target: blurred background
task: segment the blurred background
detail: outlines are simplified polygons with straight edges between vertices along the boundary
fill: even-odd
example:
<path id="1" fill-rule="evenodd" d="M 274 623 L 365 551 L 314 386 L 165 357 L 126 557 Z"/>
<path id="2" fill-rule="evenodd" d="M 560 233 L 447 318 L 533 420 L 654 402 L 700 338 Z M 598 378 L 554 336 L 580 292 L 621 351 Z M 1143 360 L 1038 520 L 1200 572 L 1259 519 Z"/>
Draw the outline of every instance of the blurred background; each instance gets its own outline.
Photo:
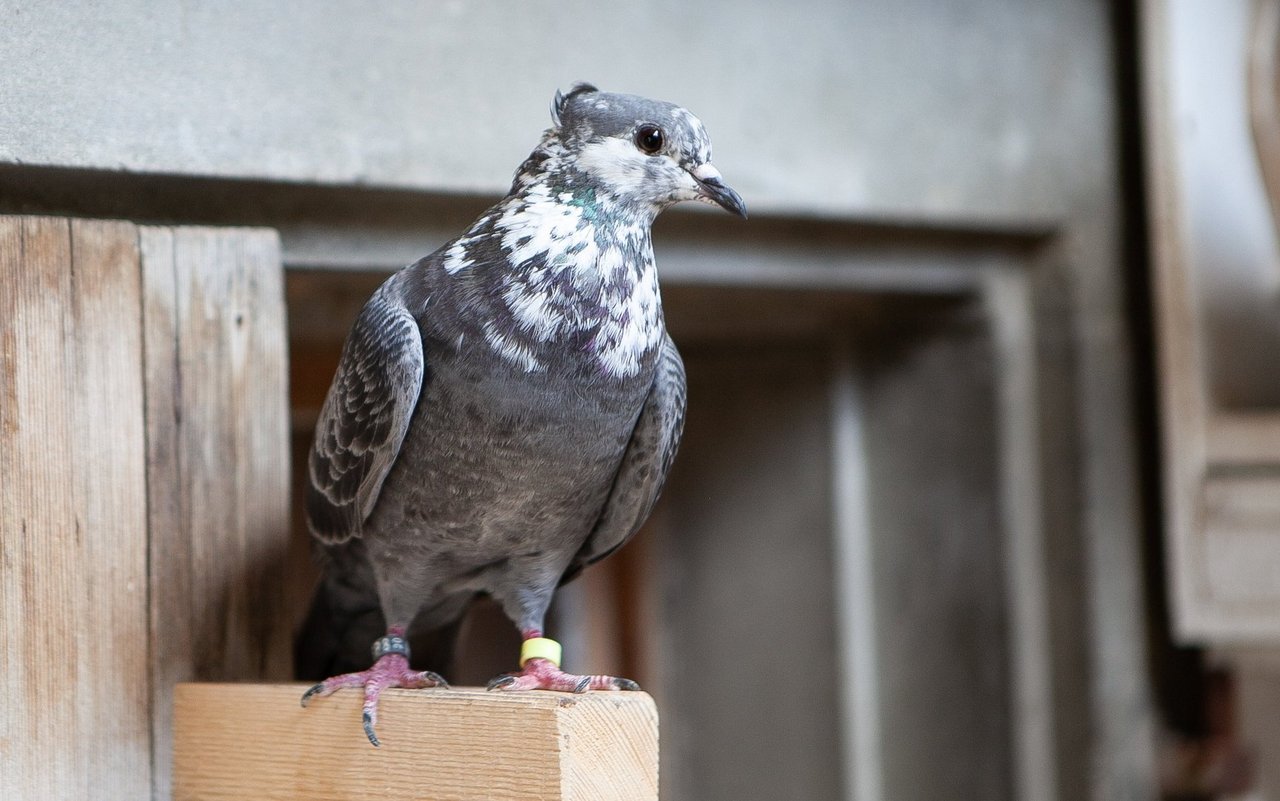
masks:
<path id="1" fill-rule="evenodd" d="M 548 122 L 553 91 L 579 81 L 681 103 L 702 118 L 713 138 L 717 165 L 751 207 L 748 223 L 696 208 L 669 211 L 653 231 L 669 328 L 685 356 L 691 392 L 685 443 L 662 502 L 643 535 L 560 594 L 549 633 L 565 642 L 569 669 L 632 676 L 657 698 L 662 718 L 662 797 L 668 801 L 998 799 L 1280 799 L 1280 276 L 1275 211 L 1280 200 L 1280 0 L 653 0 L 644 3 L 356 2 L 0 3 L 0 211 L 276 229 L 281 239 L 288 343 L 289 425 L 295 481 L 346 332 L 363 301 L 389 273 L 444 244 L 499 195 Z M 467 623 L 456 679 L 475 684 L 514 667 L 518 638 L 498 613 L 481 603 Z M 298 512 L 274 577 L 284 626 L 298 623 L 316 576 Z"/>

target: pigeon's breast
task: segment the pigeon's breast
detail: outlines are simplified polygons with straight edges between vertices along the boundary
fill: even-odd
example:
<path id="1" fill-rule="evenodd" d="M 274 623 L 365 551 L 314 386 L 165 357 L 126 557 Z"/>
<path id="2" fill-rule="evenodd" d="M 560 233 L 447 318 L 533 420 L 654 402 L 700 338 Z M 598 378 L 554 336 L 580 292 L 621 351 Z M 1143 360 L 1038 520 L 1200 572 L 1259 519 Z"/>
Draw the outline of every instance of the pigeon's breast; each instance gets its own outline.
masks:
<path id="1" fill-rule="evenodd" d="M 521 196 L 511 197 L 481 218 L 469 233 L 443 248 L 439 268 L 428 279 L 445 317 L 439 331 L 444 338 L 457 337 L 460 352 L 479 340 L 496 356 L 524 372 L 553 372 L 566 366 L 623 379 L 642 374 L 665 334 L 648 221 L 623 213 L 588 189 L 567 190 L 537 185 Z"/>
<path id="2" fill-rule="evenodd" d="M 602 220 L 603 208 L 544 191 L 500 205 L 426 268 L 421 291 L 412 304 L 423 334 L 426 371 L 422 392 L 400 451 L 364 535 L 416 551 L 426 561 L 446 559 L 461 569 L 533 552 L 571 555 L 583 543 L 599 517 L 652 383 L 665 330 L 647 226 L 616 219 Z"/>
<path id="3" fill-rule="evenodd" d="M 500 300 L 479 328 L 485 344 L 498 356 L 523 371 L 549 373 L 572 368 L 620 380 L 640 375 L 651 362 L 665 332 L 656 269 L 649 251 L 637 252 L 613 241 L 604 245 L 594 244 L 584 253 L 593 257 L 585 266 L 566 257 L 543 255 L 537 264 L 508 276 L 496 294 Z"/>
<path id="4" fill-rule="evenodd" d="M 652 371 L 625 380 L 583 382 L 573 376 L 551 372 L 528 372 L 498 360 L 481 369 L 474 360 L 445 360 L 429 374 L 399 457 L 382 493 L 392 503 L 379 505 L 366 536 L 407 538 L 414 548 L 447 556 L 457 566 L 481 565 L 518 554 L 576 552 L 598 519 L 652 380 Z"/>

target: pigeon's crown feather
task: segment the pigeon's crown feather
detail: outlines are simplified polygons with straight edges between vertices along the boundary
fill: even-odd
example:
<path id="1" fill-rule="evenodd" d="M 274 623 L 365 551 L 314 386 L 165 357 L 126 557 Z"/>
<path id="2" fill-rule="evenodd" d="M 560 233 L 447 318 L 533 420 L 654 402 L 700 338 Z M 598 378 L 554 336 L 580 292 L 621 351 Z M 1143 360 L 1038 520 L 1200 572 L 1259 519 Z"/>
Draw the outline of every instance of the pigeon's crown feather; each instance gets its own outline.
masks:
<path id="1" fill-rule="evenodd" d="M 576 94 L 591 92 L 599 92 L 598 88 L 589 83 L 583 82 L 579 82 L 572 87 L 567 95 L 557 90 L 554 96 L 551 108 L 551 114 L 554 126 L 559 127 L 561 123 L 562 112 L 566 103 Z"/>
<path id="2" fill-rule="evenodd" d="M 584 144 L 609 138 L 631 138 L 644 125 L 654 125 L 663 133 L 664 145 L 661 152 L 670 154 L 686 166 L 709 162 L 711 158 L 711 142 L 701 121 L 687 110 L 675 104 L 634 95 L 605 92 L 588 83 L 578 83 L 566 94 L 557 92 L 552 115 L 561 138 L 568 144 Z"/>

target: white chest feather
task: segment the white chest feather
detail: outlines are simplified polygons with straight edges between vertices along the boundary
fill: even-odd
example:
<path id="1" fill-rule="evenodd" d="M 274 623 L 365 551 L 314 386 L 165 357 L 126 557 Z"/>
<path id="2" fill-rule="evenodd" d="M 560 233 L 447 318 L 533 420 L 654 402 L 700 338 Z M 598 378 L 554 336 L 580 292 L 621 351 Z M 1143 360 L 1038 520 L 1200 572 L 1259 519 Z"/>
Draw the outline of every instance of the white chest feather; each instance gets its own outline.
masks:
<path id="1" fill-rule="evenodd" d="M 591 352 L 603 372 L 616 377 L 634 376 L 641 370 L 646 355 L 660 344 L 663 333 L 660 296 L 647 225 L 607 223 L 613 227 L 601 232 L 595 219 L 601 210 L 592 202 L 578 203 L 568 191 L 552 197 L 546 188 L 538 188 L 526 195 L 520 205 L 495 220 L 493 233 L 499 236 L 509 262 L 500 299 L 510 315 L 509 321 L 489 321 L 483 330 L 488 343 L 502 358 L 526 371 L 543 371 L 555 356 L 555 343 L 587 335 Z M 465 261 L 466 247 L 461 242 L 446 254 L 445 269 L 452 273 L 462 267 L 449 268 Z"/>

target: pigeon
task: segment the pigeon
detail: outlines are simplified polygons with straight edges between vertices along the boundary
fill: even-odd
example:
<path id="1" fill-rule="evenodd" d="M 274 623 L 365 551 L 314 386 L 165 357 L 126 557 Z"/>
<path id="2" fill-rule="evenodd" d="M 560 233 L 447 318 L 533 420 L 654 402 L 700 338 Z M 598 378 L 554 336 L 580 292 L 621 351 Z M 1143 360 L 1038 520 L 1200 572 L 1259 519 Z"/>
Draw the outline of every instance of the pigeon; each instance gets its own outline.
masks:
<path id="1" fill-rule="evenodd" d="M 559 643 L 545 636 L 544 618 L 556 588 L 624 544 L 644 522 L 660 493 L 681 439 L 686 402 L 685 368 L 664 324 L 650 229 L 660 211 L 682 200 L 704 201 L 746 218 L 745 204 L 711 163 L 711 143 L 701 121 L 681 106 L 579 84 L 552 99 L 552 126 L 516 172 L 510 191 L 457 238 L 396 273 L 376 290 L 354 322 L 319 417 L 309 458 L 306 515 L 324 573 L 295 648 L 300 677 L 325 679 L 306 691 L 301 703 L 348 687 L 364 689 L 364 732 L 375 747 L 378 697 L 384 689 L 448 686 L 437 672 L 410 668 L 410 648 L 442 670 L 465 610 L 481 594 L 494 598 L 522 635 L 520 669 L 488 684 L 494 691 L 639 689 L 630 679 L 563 672 Z"/>

